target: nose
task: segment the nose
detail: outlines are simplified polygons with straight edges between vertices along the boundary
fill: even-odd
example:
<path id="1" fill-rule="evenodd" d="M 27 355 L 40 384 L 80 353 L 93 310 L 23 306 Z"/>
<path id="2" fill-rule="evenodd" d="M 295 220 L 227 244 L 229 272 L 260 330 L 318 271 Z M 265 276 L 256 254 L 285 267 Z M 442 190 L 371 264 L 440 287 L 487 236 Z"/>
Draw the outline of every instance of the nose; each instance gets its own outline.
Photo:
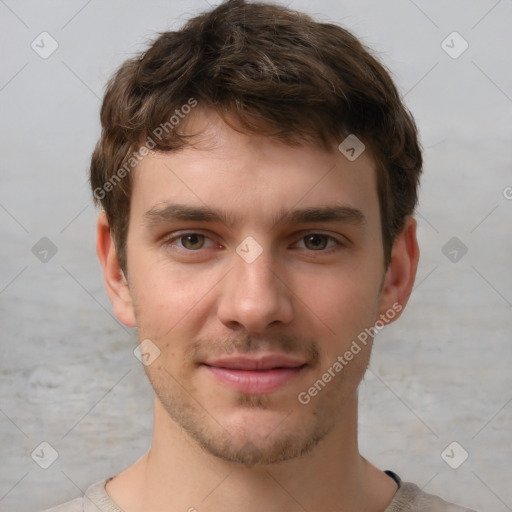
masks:
<path id="1" fill-rule="evenodd" d="M 263 251 L 254 261 L 248 262 L 237 254 L 233 255 L 233 267 L 222 282 L 223 286 L 219 300 L 217 313 L 220 320 L 228 328 L 238 330 L 244 329 L 250 333 L 262 333 L 271 326 L 291 323 L 293 316 L 292 292 L 286 282 L 286 276 L 280 271 L 270 255 L 269 251 Z"/>

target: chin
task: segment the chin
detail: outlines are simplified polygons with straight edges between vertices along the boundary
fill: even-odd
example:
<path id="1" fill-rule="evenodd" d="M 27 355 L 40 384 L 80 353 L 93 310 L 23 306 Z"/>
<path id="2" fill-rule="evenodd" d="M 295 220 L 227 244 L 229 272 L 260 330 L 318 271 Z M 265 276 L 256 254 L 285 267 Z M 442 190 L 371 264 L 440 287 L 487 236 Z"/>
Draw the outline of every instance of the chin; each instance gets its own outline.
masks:
<path id="1" fill-rule="evenodd" d="M 212 430 L 206 429 L 197 430 L 190 433 L 203 450 L 216 457 L 226 461 L 248 467 L 273 465 L 300 457 L 310 452 L 328 433 L 332 426 L 325 422 L 321 423 L 307 424 L 302 421 L 298 422 L 299 417 L 294 415 L 292 410 L 287 412 L 265 410 L 248 409 L 234 412 L 228 416 L 217 418 L 224 428 L 214 434 Z"/>

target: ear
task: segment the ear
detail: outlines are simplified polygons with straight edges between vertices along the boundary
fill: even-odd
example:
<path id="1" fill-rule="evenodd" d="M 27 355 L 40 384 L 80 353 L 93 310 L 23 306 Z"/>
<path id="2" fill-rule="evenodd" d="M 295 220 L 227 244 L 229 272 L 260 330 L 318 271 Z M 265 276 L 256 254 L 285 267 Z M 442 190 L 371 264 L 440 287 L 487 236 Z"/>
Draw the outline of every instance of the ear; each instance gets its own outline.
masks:
<path id="1" fill-rule="evenodd" d="M 416 234 L 417 221 L 412 217 L 407 217 L 402 231 L 396 238 L 392 250 L 391 260 L 385 275 L 381 292 L 379 311 L 380 317 L 385 323 L 390 323 L 398 318 L 405 307 L 411 294 L 415 279 L 419 257 L 419 249 Z M 393 317 L 385 314 L 392 309 L 394 312 Z"/>
<path id="2" fill-rule="evenodd" d="M 136 322 L 134 309 L 128 283 L 120 267 L 114 242 L 112 237 L 108 220 L 104 210 L 98 215 L 97 226 L 97 233 L 96 246 L 97 254 L 103 270 L 104 280 L 107 292 L 113 306 L 114 312 L 118 320 L 127 326 L 132 327 L 136 326 Z"/>

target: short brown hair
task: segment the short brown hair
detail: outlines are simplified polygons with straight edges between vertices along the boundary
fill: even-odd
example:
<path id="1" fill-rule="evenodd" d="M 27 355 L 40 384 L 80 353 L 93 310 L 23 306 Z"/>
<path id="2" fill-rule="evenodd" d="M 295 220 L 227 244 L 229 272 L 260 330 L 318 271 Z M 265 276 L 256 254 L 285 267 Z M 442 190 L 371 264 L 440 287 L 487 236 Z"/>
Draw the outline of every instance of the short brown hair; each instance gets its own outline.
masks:
<path id="1" fill-rule="evenodd" d="M 170 121 L 192 100 L 202 107 L 214 109 L 229 125 L 227 113 L 243 131 L 277 138 L 289 144 L 312 143 L 328 149 L 353 133 L 366 145 L 375 161 L 384 250 L 384 267 L 389 265 L 393 242 L 404 226 L 405 218 L 413 213 L 416 204 L 422 157 L 414 120 L 404 104 L 388 72 L 351 33 L 337 25 L 317 22 L 307 15 L 277 5 L 239 0 L 228 0 L 214 9 L 191 19 L 180 30 L 161 33 L 147 51 L 125 62 L 109 81 L 101 110 L 102 135 L 92 155 L 90 178 L 95 202 L 105 210 L 116 245 L 121 267 L 126 273 L 126 244 L 130 210 L 131 172 L 143 147 L 164 151 L 177 150 L 190 142 L 190 135 Z"/>

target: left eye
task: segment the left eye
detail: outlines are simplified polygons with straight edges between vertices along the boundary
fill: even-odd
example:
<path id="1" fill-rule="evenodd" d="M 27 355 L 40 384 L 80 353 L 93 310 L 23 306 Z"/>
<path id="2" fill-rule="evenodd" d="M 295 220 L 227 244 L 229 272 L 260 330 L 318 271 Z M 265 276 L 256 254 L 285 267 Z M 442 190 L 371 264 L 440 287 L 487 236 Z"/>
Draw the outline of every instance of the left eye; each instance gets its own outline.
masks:
<path id="1" fill-rule="evenodd" d="M 309 250 L 318 251 L 324 250 L 340 244 L 339 242 L 332 237 L 324 234 L 317 233 L 313 233 L 305 236 L 301 238 L 300 242 L 303 242 L 304 247 L 300 248 L 305 248 Z"/>

